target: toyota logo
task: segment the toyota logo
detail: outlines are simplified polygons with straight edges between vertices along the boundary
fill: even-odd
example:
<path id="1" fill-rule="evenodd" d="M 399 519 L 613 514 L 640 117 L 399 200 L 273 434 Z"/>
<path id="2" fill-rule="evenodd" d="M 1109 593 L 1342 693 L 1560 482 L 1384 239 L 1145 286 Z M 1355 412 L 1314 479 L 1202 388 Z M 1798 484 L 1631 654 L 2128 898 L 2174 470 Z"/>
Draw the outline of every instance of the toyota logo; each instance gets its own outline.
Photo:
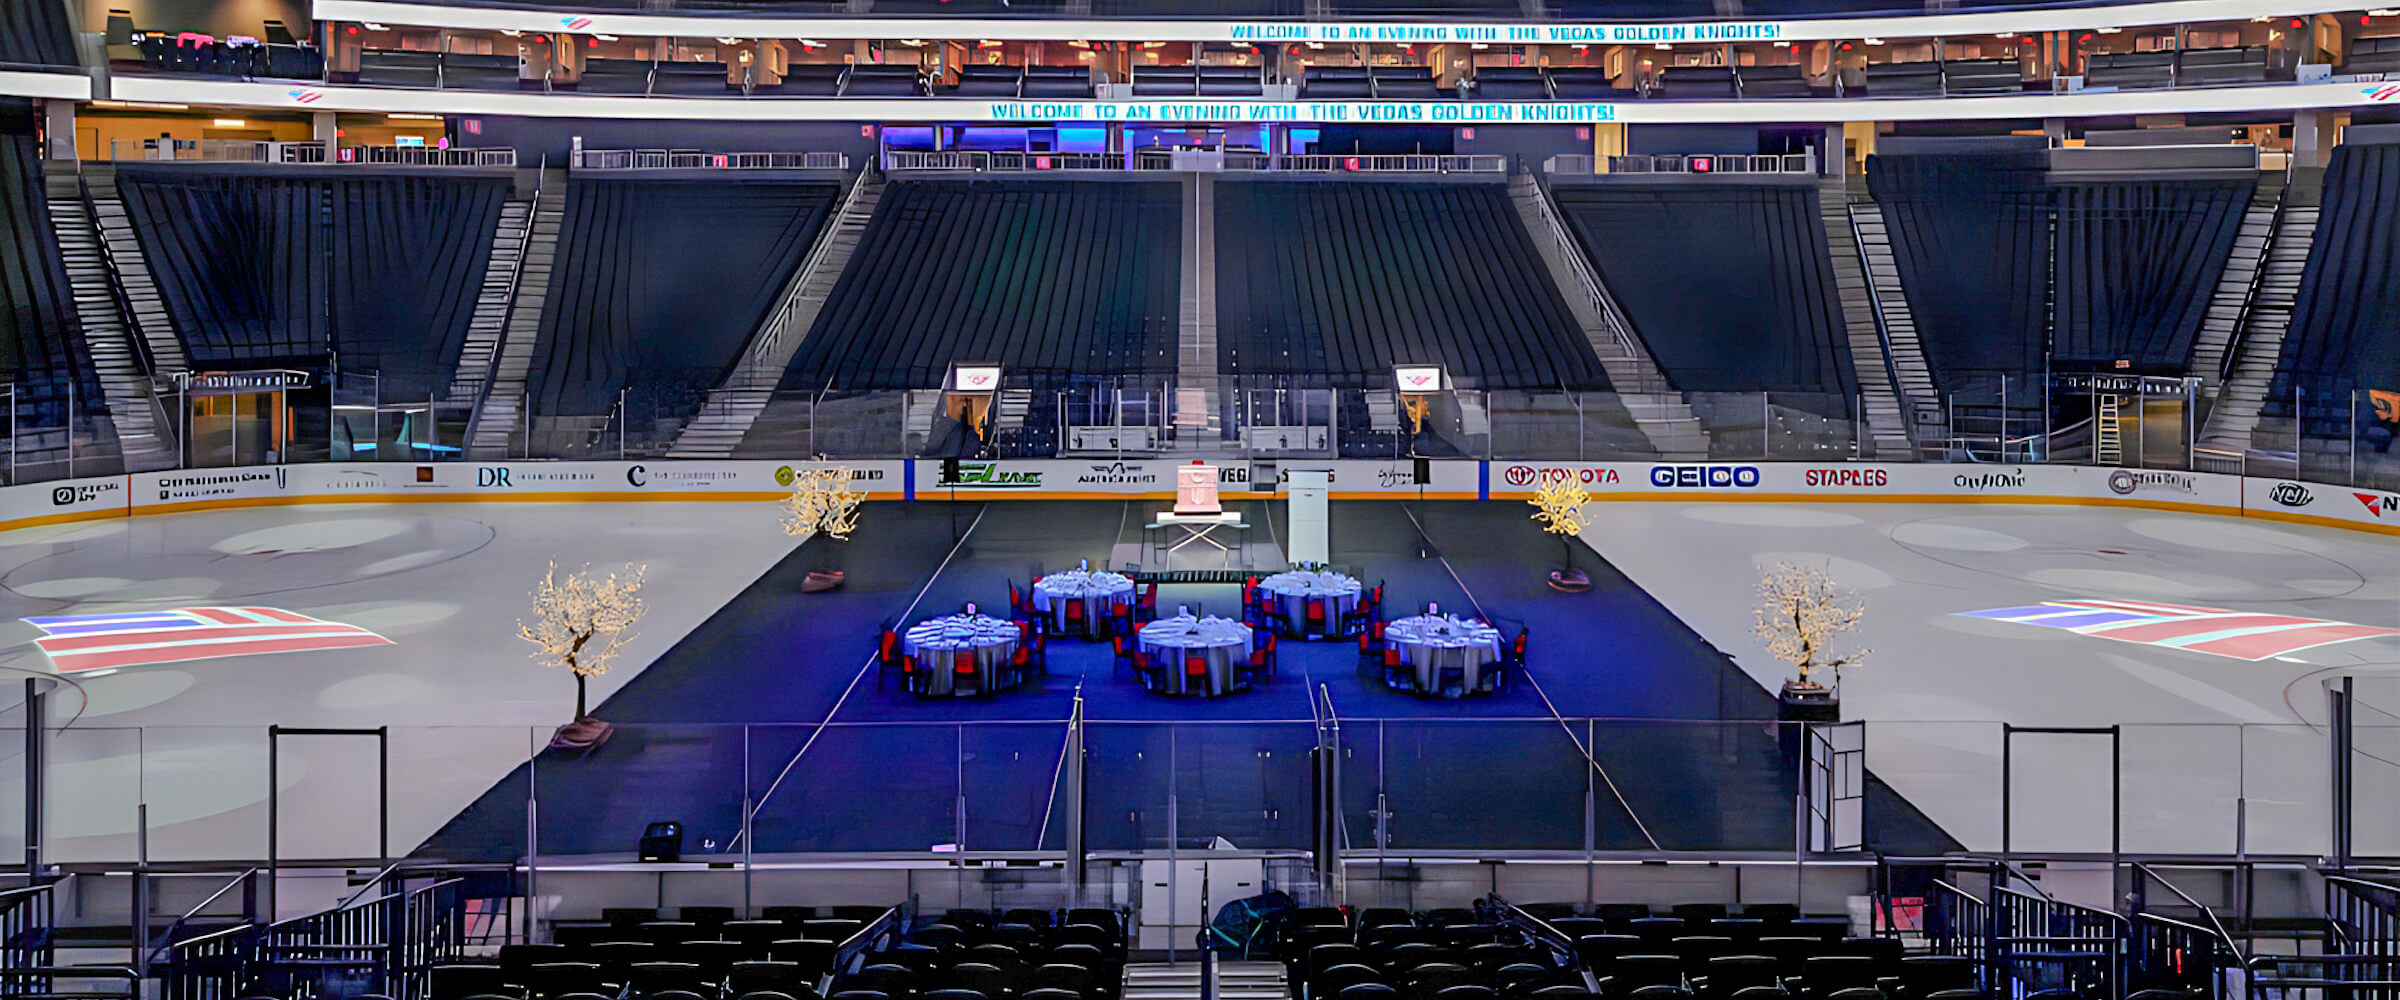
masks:
<path id="1" fill-rule="evenodd" d="M 1504 469 L 1504 480 L 1508 485 L 1521 487 L 1532 484 L 1537 477 L 1535 470 L 1531 467 L 1522 465 L 1515 465 Z"/>

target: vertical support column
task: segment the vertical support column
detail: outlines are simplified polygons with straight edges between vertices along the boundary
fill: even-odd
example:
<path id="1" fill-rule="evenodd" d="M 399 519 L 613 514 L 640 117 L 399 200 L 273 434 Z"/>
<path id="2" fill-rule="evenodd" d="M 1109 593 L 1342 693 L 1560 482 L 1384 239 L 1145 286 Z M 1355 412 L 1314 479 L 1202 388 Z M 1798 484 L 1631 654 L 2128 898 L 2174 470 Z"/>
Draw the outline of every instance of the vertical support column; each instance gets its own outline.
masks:
<path id="1" fill-rule="evenodd" d="M 2328 163 L 2333 147 L 2338 144 L 2339 130 L 2335 112 L 2322 110 L 2304 110 L 2296 113 L 2293 121 L 2291 163 L 2292 168 L 2324 168 Z"/>
<path id="2" fill-rule="evenodd" d="M 318 111 L 311 114 L 312 140 L 326 144 L 329 152 L 328 160 L 336 159 L 330 153 L 339 146 L 339 132 L 336 113 L 331 111 Z"/>
<path id="3" fill-rule="evenodd" d="M 74 102 L 65 100 L 43 100 L 42 104 L 44 133 L 46 142 L 43 156 L 47 159 L 69 161 L 78 159 L 76 124 L 76 110 Z"/>
<path id="4" fill-rule="evenodd" d="M 46 681 L 29 677 L 25 682 L 25 710 L 24 783 L 26 798 L 24 806 L 25 863 L 29 874 L 39 872 L 42 865 L 42 841 L 44 836 L 45 760 L 47 707 Z"/>
<path id="5" fill-rule="evenodd" d="M 1075 905 L 1083 905 L 1088 887 L 1088 873 L 1086 833 L 1086 762 L 1084 749 L 1083 700 L 1079 693 L 1074 700 L 1070 717 L 1065 751 L 1066 805 L 1066 860 L 1068 879 Z"/>
<path id="6" fill-rule="evenodd" d="M 2346 676 L 2329 687 L 2328 743 L 2330 752 L 2331 799 L 2328 857 L 2335 870 L 2346 870 L 2350 862 L 2353 830 L 2352 799 L 2354 744 L 2354 679 Z"/>

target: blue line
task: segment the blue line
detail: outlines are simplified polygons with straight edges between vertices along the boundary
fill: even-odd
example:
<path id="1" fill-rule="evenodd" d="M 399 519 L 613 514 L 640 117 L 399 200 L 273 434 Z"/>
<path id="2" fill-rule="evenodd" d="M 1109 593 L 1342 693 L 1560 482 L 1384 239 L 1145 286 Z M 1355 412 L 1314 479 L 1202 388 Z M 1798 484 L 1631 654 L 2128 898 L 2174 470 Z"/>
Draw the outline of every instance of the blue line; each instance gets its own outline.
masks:
<path id="1" fill-rule="evenodd" d="M 1479 495 L 1478 500 L 1487 501 L 1491 499 L 1489 484 L 1490 462 L 1478 462 Z"/>
<path id="2" fill-rule="evenodd" d="M 915 475 L 915 464 L 913 460 L 903 458 L 904 486 L 904 499 L 911 501 L 916 500 Z"/>

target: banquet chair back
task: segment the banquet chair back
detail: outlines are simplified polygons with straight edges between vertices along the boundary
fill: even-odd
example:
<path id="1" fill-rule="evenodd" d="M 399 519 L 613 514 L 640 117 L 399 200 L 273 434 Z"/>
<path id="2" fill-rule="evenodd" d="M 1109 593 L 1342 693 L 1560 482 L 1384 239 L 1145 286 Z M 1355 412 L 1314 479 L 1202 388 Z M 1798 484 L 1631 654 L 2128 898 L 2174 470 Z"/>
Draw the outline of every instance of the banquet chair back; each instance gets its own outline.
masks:
<path id="1" fill-rule="evenodd" d="M 977 664 L 974 651 L 970 649 L 963 649 L 955 652 L 953 658 L 954 690 L 962 689 L 972 686 L 977 694 L 988 693 L 988 686 Z"/>
<path id="2" fill-rule="evenodd" d="M 1065 599 L 1064 612 L 1065 627 L 1069 634 L 1088 637 L 1088 625 L 1085 620 L 1084 604 L 1080 599 Z"/>
<path id="3" fill-rule="evenodd" d="M 1157 616 L 1157 599 L 1158 585 L 1154 581 L 1141 585 L 1135 607 L 1136 618 L 1140 621 L 1148 621 L 1155 620 Z"/>
<path id="4" fill-rule="evenodd" d="M 877 662 L 877 685 L 880 690 L 886 672 L 902 667 L 901 637 L 888 619 L 881 628 L 878 645 Z"/>
<path id="5" fill-rule="evenodd" d="M 1326 628 L 1326 604 L 1323 598 L 1309 597 L 1305 603 L 1303 632 L 1308 635 L 1323 635 Z"/>
<path id="6" fill-rule="evenodd" d="M 1197 693 L 1204 693 L 1209 671 L 1206 655 L 1193 654 L 1185 656 L 1184 669 L 1187 681 L 1187 691 L 1193 691 Z"/>

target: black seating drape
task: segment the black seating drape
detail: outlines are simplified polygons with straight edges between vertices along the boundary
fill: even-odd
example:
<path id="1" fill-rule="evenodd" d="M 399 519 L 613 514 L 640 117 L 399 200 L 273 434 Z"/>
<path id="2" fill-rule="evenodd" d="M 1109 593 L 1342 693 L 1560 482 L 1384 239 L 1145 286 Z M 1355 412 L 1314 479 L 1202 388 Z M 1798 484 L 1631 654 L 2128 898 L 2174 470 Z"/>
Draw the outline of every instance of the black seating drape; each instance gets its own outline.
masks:
<path id="1" fill-rule="evenodd" d="M 2176 375 L 2188 369 L 2194 340 L 2238 231 L 2254 185 L 2246 181 L 2158 181 L 2059 184 L 2052 188 L 2057 215 L 2055 270 L 2057 300 L 2051 352 L 2054 367 L 2112 367 L 2117 360 L 2130 361 L 2133 370 Z"/>
<path id="2" fill-rule="evenodd" d="M 1560 210 L 1647 348 L 1672 383 L 1683 391 L 1851 393 L 1855 384 L 1815 188 L 1795 185 L 1609 182 L 1555 187 Z"/>
<path id="3" fill-rule="evenodd" d="M 2277 384 L 2268 398 L 2270 412 L 2288 412 L 2294 386 L 2302 388 L 2310 415 L 2338 427 L 2347 423 L 2352 390 L 2400 391 L 2400 239 L 2400 144 L 2344 145 L 2334 149 L 2325 174 L 2322 207 L 2280 360 Z"/>
<path id="4" fill-rule="evenodd" d="M 1454 377 L 1472 378 L 1485 388 L 1606 388 L 1607 376 L 1549 275 L 1502 188 L 1497 185 L 1242 181 L 1217 184 L 1217 325 L 1221 370 L 1228 373 L 1308 376 L 1339 386 L 1385 385 L 1395 364 L 1441 364 Z"/>
<path id="5" fill-rule="evenodd" d="M 1870 156 L 1867 165 L 1868 187 L 1884 212 L 1896 262 L 1923 351 L 1939 388 L 1949 391 L 1979 372 L 2028 377 L 2043 370 L 2045 270 L 2050 259 L 2043 152 L 1961 155 Z"/>
<path id="6" fill-rule="evenodd" d="M 103 412 L 106 405 L 88 365 L 70 289 L 52 227 L 31 108 L 23 102 L 0 102 L 0 378 L 17 383 L 21 418 L 41 427 L 63 426 L 69 385 L 74 385 L 77 410 L 87 414 Z"/>
<path id="7" fill-rule="evenodd" d="M 820 181 L 709 178 L 704 180 L 576 179 L 568 185 L 559 254 L 528 381 L 536 415 L 597 415 L 611 412 L 621 389 L 663 396 L 653 406 L 690 412 L 704 390 L 722 380 L 796 272 L 841 192 L 836 184 Z"/>
<path id="8" fill-rule="evenodd" d="M 889 183 L 860 244 L 786 373 L 783 386 L 792 389 L 897 389 L 937 387 L 954 361 L 995 361 L 1013 374 L 1053 378 L 1172 372 L 1180 313 L 1181 185 L 1151 182 L 933 180 Z"/>
<path id="9" fill-rule="evenodd" d="M 8 0 L 0 5 L 0 64 L 8 64 L 73 67 L 78 64 L 74 41 L 74 30 L 68 20 L 66 8 L 59 3 L 42 0 Z"/>
<path id="10" fill-rule="evenodd" d="M 195 368 L 288 366 L 379 373 L 384 399 L 424 398 L 447 387 L 488 262 L 491 237 L 512 183 L 505 177 L 424 175 L 337 167 L 328 171 L 127 165 L 117 174 L 127 210 L 184 349 Z"/>

